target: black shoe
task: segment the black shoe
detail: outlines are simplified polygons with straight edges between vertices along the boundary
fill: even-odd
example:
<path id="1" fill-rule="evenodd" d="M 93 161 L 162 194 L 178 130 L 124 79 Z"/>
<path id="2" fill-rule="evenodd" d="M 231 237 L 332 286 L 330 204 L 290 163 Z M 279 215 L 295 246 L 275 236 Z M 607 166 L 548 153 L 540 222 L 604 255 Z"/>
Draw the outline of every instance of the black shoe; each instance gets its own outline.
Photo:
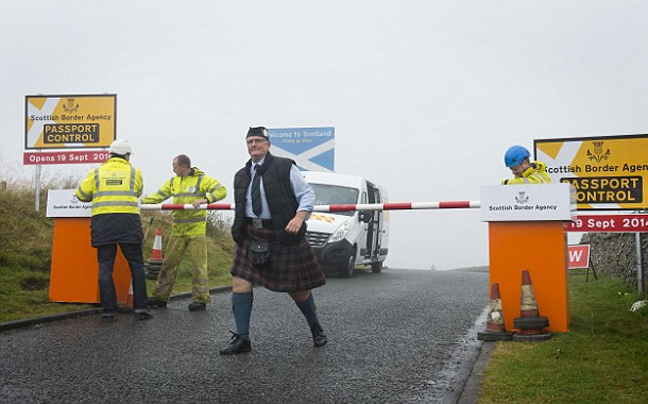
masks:
<path id="1" fill-rule="evenodd" d="M 153 316 L 150 312 L 146 311 L 147 312 L 135 312 L 134 315 L 134 319 L 137 320 L 145 320 L 152 319 L 153 317 Z"/>
<path id="2" fill-rule="evenodd" d="M 147 302 L 147 306 L 150 308 L 166 308 L 167 306 L 167 302 L 158 300 L 153 298 L 149 298 Z"/>
<path id="3" fill-rule="evenodd" d="M 205 311 L 206 309 L 206 303 L 200 303 L 192 302 L 188 307 L 189 311 Z"/>
<path id="4" fill-rule="evenodd" d="M 311 326 L 311 331 L 313 339 L 314 347 L 321 347 L 327 344 L 327 338 L 324 334 L 320 324 L 316 323 Z"/>
<path id="5" fill-rule="evenodd" d="M 247 353 L 251 351 L 251 341 L 243 339 L 237 334 L 232 332 L 233 336 L 229 344 L 226 348 L 220 350 L 220 355 L 232 355 L 244 353 Z"/>
<path id="6" fill-rule="evenodd" d="M 102 313 L 101 318 L 102 322 L 113 322 L 115 317 L 115 314 L 113 313 Z"/>

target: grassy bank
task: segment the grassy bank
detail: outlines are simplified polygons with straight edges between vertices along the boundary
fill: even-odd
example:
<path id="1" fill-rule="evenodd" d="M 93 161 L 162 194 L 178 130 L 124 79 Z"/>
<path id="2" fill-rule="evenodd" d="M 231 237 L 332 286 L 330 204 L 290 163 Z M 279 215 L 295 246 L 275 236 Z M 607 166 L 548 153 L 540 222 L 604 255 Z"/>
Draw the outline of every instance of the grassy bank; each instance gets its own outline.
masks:
<path id="1" fill-rule="evenodd" d="M 91 305 L 49 302 L 49 280 L 51 261 L 54 220 L 46 217 L 46 191 L 42 192 L 40 212 L 35 212 L 33 191 L 26 185 L 7 184 L 0 189 L 0 282 L 0 322 L 4 322 L 78 310 L 97 306 Z M 226 223 L 218 212 L 210 212 L 207 238 L 210 287 L 232 284 L 229 272 L 234 245 Z M 142 216 L 143 230 L 147 232 L 151 214 L 155 217 L 144 246 L 144 259 L 149 257 L 157 226 L 163 227 L 163 253 L 167 244 L 171 223 L 170 214 L 159 212 L 144 212 Z M 190 261 L 188 255 L 182 262 L 174 290 L 174 294 L 191 290 Z M 75 181 L 71 179 L 67 183 L 49 184 L 51 188 L 63 189 L 76 187 Z M 148 281 L 148 291 L 153 291 L 154 281 Z"/>
<path id="2" fill-rule="evenodd" d="M 555 334 L 551 340 L 536 343 L 498 342 L 483 376 L 479 404 L 499 403 L 584 403 L 648 403 L 648 306 L 631 313 L 630 308 L 635 301 L 647 298 L 620 281 L 601 275 L 598 281 L 592 279 L 586 284 L 584 275 L 570 275 L 571 315 L 570 332 Z"/>

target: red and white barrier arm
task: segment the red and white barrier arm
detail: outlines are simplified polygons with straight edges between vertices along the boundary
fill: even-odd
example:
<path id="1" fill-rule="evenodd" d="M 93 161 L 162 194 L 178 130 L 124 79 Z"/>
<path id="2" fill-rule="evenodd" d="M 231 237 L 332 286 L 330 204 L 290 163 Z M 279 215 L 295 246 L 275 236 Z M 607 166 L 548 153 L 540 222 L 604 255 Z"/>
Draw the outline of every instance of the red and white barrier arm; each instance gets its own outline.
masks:
<path id="1" fill-rule="evenodd" d="M 222 204 L 215 203 L 211 204 L 204 204 L 197 208 L 194 208 L 192 204 L 141 204 L 140 207 L 141 210 L 192 210 L 196 209 L 221 210 L 234 210 L 234 204 Z"/>
<path id="2" fill-rule="evenodd" d="M 438 209 L 457 209 L 480 208 L 480 201 L 447 201 L 445 202 L 411 202 L 395 203 L 373 204 L 350 204 L 328 205 L 316 205 L 313 211 L 320 212 L 360 211 L 367 211 L 402 210 L 415 210 Z"/>
<path id="3" fill-rule="evenodd" d="M 349 204 L 327 205 L 314 205 L 314 211 L 317 212 L 366 211 L 403 210 L 454 209 L 468 209 L 480 207 L 480 201 L 441 201 L 439 202 L 411 202 L 395 203 L 373 204 Z M 143 204 L 139 207 L 143 210 L 186 210 L 197 209 L 220 210 L 234 210 L 234 204 L 220 204 L 214 203 L 201 205 L 199 208 L 195 208 L 190 204 Z"/>

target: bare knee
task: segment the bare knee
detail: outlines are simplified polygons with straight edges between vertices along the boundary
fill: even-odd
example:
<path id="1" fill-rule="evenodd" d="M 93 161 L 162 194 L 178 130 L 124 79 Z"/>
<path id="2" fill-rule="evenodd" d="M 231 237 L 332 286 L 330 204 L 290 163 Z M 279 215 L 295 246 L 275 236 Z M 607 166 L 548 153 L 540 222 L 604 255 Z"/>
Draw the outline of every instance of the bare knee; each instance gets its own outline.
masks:
<path id="1" fill-rule="evenodd" d="M 252 292 L 252 287 L 253 287 L 252 283 L 246 280 L 239 277 L 234 276 L 233 279 L 233 292 L 236 293 L 247 293 Z"/>
<path id="2" fill-rule="evenodd" d="M 310 296 L 310 290 L 301 290 L 303 291 L 298 291 L 288 292 L 288 293 L 292 299 L 296 302 L 301 302 L 307 300 Z"/>

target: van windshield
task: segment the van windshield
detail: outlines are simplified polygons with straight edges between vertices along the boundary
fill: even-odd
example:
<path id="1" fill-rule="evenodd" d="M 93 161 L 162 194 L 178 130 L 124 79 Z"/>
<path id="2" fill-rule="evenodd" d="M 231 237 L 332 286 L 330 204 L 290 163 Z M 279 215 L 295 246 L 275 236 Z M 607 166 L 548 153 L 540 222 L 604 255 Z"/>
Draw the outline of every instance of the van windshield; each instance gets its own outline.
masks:
<path id="1" fill-rule="evenodd" d="M 318 205 L 354 204 L 358 204 L 358 189 L 346 187 L 324 184 L 318 184 L 310 183 L 315 193 L 315 204 Z M 336 214 L 351 216 L 355 215 L 355 211 L 347 211 L 343 212 L 336 212 Z"/>

